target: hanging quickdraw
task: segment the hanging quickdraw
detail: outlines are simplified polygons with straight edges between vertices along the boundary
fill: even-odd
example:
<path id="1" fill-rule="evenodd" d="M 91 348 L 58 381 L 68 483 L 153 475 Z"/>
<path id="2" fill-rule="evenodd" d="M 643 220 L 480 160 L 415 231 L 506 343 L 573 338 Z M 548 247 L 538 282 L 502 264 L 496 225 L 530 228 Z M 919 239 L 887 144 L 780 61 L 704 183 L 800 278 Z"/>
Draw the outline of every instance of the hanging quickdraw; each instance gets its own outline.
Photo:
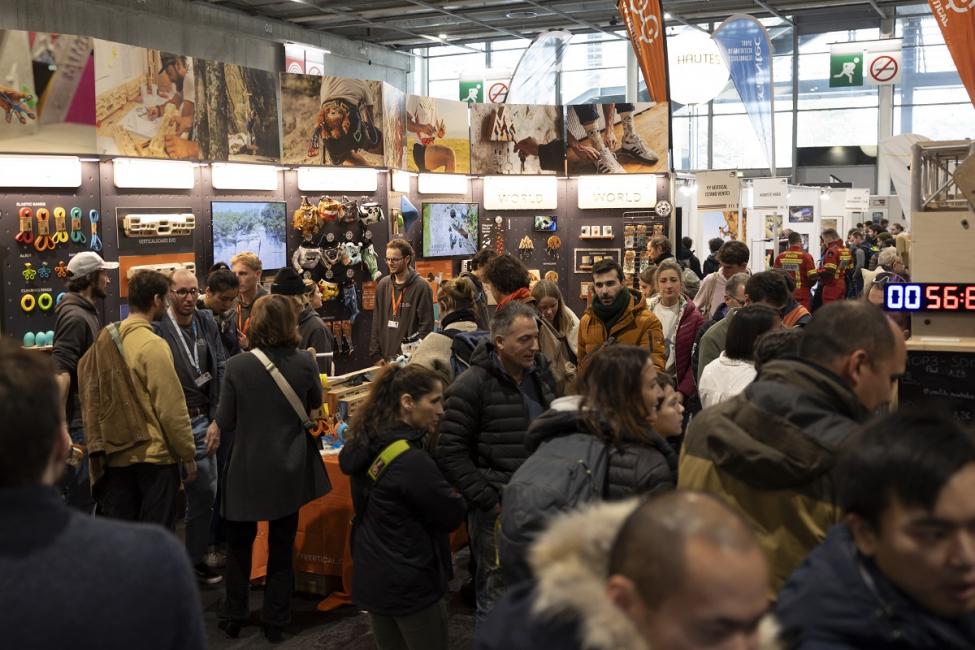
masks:
<path id="1" fill-rule="evenodd" d="M 83 244 L 87 242 L 87 238 L 82 230 L 82 210 L 78 207 L 72 207 L 70 214 L 70 225 L 71 233 L 70 235 L 71 241 L 77 244 Z"/>
<path id="2" fill-rule="evenodd" d="M 62 259 L 54 268 L 54 272 L 57 277 L 61 279 L 66 279 L 68 271 L 65 263 Z"/>
<path id="3" fill-rule="evenodd" d="M 34 269 L 32 263 L 28 262 L 24 262 L 24 268 L 22 271 L 22 275 L 25 281 L 32 281 L 36 278 L 38 273 L 36 269 Z"/>
<path id="4" fill-rule="evenodd" d="M 37 221 L 37 234 L 34 240 L 33 245 L 38 252 L 42 252 L 46 250 L 52 250 L 57 246 L 50 236 L 50 211 L 46 208 L 39 208 L 36 213 Z"/>
<path id="5" fill-rule="evenodd" d="M 44 261 L 39 269 L 37 269 L 37 277 L 42 280 L 46 280 L 50 278 L 52 274 L 52 270 L 48 263 L 49 262 Z"/>
<path id="6" fill-rule="evenodd" d="M 58 207 L 54 208 L 55 232 L 52 236 L 52 240 L 57 244 L 63 244 L 68 242 L 70 238 L 66 226 L 66 213 L 63 207 Z"/>
<path id="7" fill-rule="evenodd" d="M 91 228 L 90 250 L 97 252 L 102 251 L 102 241 L 98 234 L 98 224 L 100 219 L 100 215 L 96 209 L 91 209 L 89 213 Z"/>
<path id="8" fill-rule="evenodd" d="M 24 207 L 19 210 L 19 233 L 15 236 L 15 240 L 20 243 L 29 245 L 33 243 L 34 239 L 33 224 L 33 211 L 28 207 Z"/>

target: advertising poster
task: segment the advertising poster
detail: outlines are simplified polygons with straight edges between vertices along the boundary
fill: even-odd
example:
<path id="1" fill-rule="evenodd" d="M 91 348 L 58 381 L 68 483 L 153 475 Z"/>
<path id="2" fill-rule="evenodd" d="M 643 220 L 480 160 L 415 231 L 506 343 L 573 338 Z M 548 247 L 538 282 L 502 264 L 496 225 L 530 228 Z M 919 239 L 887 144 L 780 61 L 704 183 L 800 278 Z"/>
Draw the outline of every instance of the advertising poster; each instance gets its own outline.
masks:
<path id="1" fill-rule="evenodd" d="M 706 242 L 713 238 L 719 238 L 726 241 L 737 240 L 746 241 L 745 225 L 742 220 L 740 206 L 740 183 L 735 171 L 701 172 L 695 176 L 698 187 L 698 211 L 701 227 L 699 241 Z"/>
<path id="2" fill-rule="evenodd" d="M 86 37 L 0 29 L 0 151 L 20 153 L 92 153 L 96 152 L 95 135 L 95 109 L 93 39 Z"/>
<path id="3" fill-rule="evenodd" d="M 286 74 L 281 74 L 281 86 L 284 142 L 282 161 L 289 164 L 339 166 L 384 167 L 382 82 L 326 76 Z"/>
<path id="4" fill-rule="evenodd" d="M 429 173 L 433 172 L 466 174 L 470 172 L 471 151 L 468 118 L 468 105 L 464 102 L 409 95 L 406 99 L 407 148 L 406 155 L 409 171 Z"/>
<path id="5" fill-rule="evenodd" d="M 471 171 L 476 174 L 493 175 L 526 174 L 530 175 L 549 174 L 563 175 L 565 171 L 565 149 L 562 106 L 548 105 L 511 105 L 473 104 L 471 114 Z"/>
<path id="6" fill-rule="evenodd" d="M 95 39 L 95 82 L 98 153 L 131 157 L 199 159 L 200 151 L 194 126 L 197 106 L 196 87 L 196 62 L 192 57 Z"/>
<path id="7" fill-rule="evenodd" d="M 208 160 L 246 162 L 277 162 L 280 158 L 280 145 L 278 111 L 275 75 L 265 71 L 195 58 L 197 94 L 202 100 L 195 112 L 194 132 L 201 158 Z M 192 153 L 192 144 L 185 147 Z"/>
<path id="8" fill-rule="evenodd" d="M 669 103 L 624 103 L 571 105 L 566 108 L 567 166 L 569 174 L 650 173 L 666 171 L 669 145 Z"/>
<path id="9" fill-rule="evenodd" d="M 384 144 L 385 165 L 391 169 L 406 169 L 405 144 L 407 119 L 406 114 L 406 94 L 388 83 L 383 83 L 382 88 L 384 125 L 382 130 L 385 135 Z"/>

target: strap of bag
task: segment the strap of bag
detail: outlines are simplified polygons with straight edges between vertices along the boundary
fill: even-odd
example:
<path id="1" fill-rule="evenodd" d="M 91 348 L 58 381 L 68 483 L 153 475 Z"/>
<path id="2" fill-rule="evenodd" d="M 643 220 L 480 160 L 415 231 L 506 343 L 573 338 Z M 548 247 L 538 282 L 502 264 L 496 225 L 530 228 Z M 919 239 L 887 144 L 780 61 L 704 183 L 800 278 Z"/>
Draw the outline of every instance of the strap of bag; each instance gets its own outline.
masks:
<path id="1" fill-rule="evenodd" d="M 399 439 L 386 446 L 375 459 L 366 473 L 375 484 L 393 461 L 411 448 L 409 444 L 405 439 Z"/>
<path id="2" fill-rule="evenodd" d="M 282 394 L 289 403 L 300 420 L 304 428 L 309 431 L 315 429 L 317 425 L 312 421 L 303 404 L 300 399 L 286 379 L 269 358 L 262 350 L 256 348 L 250 351 L 262 364 L 265 369 L 270 375 Z"/>

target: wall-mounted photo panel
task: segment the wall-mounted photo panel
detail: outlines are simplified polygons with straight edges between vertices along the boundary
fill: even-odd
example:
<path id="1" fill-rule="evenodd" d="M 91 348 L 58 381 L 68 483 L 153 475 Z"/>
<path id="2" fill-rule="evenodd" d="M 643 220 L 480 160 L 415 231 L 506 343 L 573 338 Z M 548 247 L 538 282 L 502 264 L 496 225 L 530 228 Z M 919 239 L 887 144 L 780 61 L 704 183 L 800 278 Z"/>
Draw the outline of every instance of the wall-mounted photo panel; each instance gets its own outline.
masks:
<path id="1" fill-rule="evenodd" d="M 276 75 L 270 72 L 207 60 L 195 59 L 198 94 L 202 99 L 195 112 L 195 139 L 198 143 L 202 158 L 208 160 L 246 162 L 277 162 L 280 158 L 280 142 Z"/>
<path id="2" fill-rule="evenodd" d="M 473 104 L 471 108 L 471 173 L 489 175 L 530 174 L 548 174 L 565 175 L 565 145 L 562 106 Z"/>
<path id="3" fill-rule="evenodd" d="M 270 202 L 216 201 L 211 203 L 212 221 L 213 261 L 229 263 L 234 255 L 247 251 L 256 253 L 261 260 L 265 270 L 271 270 L 287 267 L 286 248 L 286 232 L 288 224 L 287 207 L 285 202 L 274 201 Z"/>
<path id="4" fill-rule="evenodd" d="M 98 153 L 131 157 L 199 159 L 201 155 L 196 126 L 198 102 L 196 93 L 198 60 L 175 53 L 165 52 L 95 39 L 95 82 Z"/>
<path id="5" fill-rule="evenodd" d="M 569 174 L 617 174 L 667 171 L 669 140 L 669 103 L 610 103 L 570 105 L 566 107 L 567 167 Z"/>
<path id="6" fill-rule="evenodd" d="M 385 167 L 382 83 L 340 77 L 281 74 L 283 128 L 283 161 L 290 164 L 340 166 Z"/>
<path id="7" fill-rule="evenodd" d="M 406 169 L 405 145 L 407 120 L 406 105 L 406 94 L 388 83 L 382 83 L 384 149 L 385 165 L 391 169 Z"/>
<path id="8" fill-rule="evenodd" d="M 413 95 L 406 97 L 407 149 L 406 154 L 409 170 L 419 172 L 451 173 L 466 174 L 470 172 L 471 149 L 468 119 L 469 108 L 467 103 Z"/>
<path id="9" fill-rule="evenodd" d="M 79 36 L 10 30 L 0 30 L 0 151 L 15 153 L 51 153 L 90 154 L 96 152 L 93 38 Z"/>

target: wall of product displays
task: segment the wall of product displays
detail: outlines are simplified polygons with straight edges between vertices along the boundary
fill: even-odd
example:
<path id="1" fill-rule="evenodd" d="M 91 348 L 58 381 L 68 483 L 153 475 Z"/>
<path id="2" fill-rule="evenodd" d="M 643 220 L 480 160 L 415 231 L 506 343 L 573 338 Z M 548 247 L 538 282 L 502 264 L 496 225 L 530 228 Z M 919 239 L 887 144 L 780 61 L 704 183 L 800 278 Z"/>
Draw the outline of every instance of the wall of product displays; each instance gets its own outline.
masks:
<path id="1" fill-rule="evenodd" d="M 195 216 L 191 213 L 160 213 L 156 214 L 126 214 L 123 218 L 123 229 L 126 237 L 184 236 L 193 234 L 196 224 Z"/>
<path id="2" fill-rule="evenodd" d="M 352 334 L 352 330 L 353 320 L 344 320 L 342 321 L 335 321 L 325 322 L 325 326 L 331 330 L 335 340 L 335 354 L 339 355 L 343 354 L 350 355 L 355 351 Z"/>
<path id="3" fill-rule="evenodd" d="M 552 235 L 547 238 L 545 243 L 546 245 L 545 251 L 550 261 L 554 262 L 558 260 L 562 246 L 561 238 L 556 235 Z M 531 261 L 535 246 L 533 241 L 529 235 L 525 235 L 520 241 L 518 246 L 519 256 L 523 261 L 527 263 Z"/>
<path id="4" fill-rule="evenodd" d="M 302 241 L 292 256 L 291 262 L 295 272 L 310 278 L 317 268 L 324 269 L 325 280 L 335 280 L 334 267 L 341 265 L 346 267 L 346 277 L 351 280 L 355 277 L 354 267 L 360 264 L 364 266 L 371 279 L 376 280 L 381 276 L 378 266 L 378 258 L 368 226 L 383 221 L 385 216 L 380 205 L 373 201 L 357 201 L 346 196 L 338 198 L 322 196 L 317 204 L 313 204 L 303 195 L 301 203 L 293 213 L 292 227 L 302 235 Z M 340 237 L 332 230 L 325 231 L 324 225 L 334 223 L 360 226 L 358 235 L 349 228 Z"/>
<path id="5" fill-rule="evenodd" d="M 614 259 L 617 263 L 621 262 L 621 249 L 602 249 L 576 248 L 574 251 L 574 273 L 581 274 L 591 273 L 594 265 L 604 259 Z"/>
<path id="6" fill-rule="evenodd" d="M 580 239 L 585 240 L 610 240 L 615 237 L 614 230 L 612 225 L 605 225 L 601 226 L 597 225 L 585 225 L 581 227 Z"/>
<path id="7" fill-rule="evenodd" d="M 56 298 L 52 292 L 42 292 L 40 293 L 24 293 L 21 295 L 20 306 L 23 312 L 28 314 L 38 310 L 41 312 L 49 312 L 58 304 L 63 300 L 64 292 L 58 293 Z"/>
<path id="8" fill-rule="evenodd" d="M 145 265 L 138 265 L 130 267 L 127 271 L 126 277 L 129 281 L 138 272 L 150 270 L 169 275 L 178 270 L 184 269 L 196 274 L 196 267 L 195 263 L 173 262 L 171 263 L 165 263 Z"/>
<path id="9" fill-rule="evenodd" d="M 29 331 L 23 335 L 23 347 L 27 348 L 38 347 L 49 347 L 53 345 L 54 335 L 53 330 L 35 332 Z"/>
<path id="10" fill-rule="evenodd" d="M 71 207 L 70 214 L 62 207 L 58 206 L 53 209 L 54 229 L 52 234 L 51 225 L 52 212 L 46 207 L 39 208 L 35 211 L 29 207 L 23 207 L 18 210 L 19 226 L 15 241 L 26 246 L 32 246 L 38 252 L 53 250 L 70 242 L 79 245 L 88 244 L 89 248 L 96 252 L 102 250 L 102 243 L 98 231 L 100 216 L 97 210 L 91 209 L 88 214 L 90 226 L 90 238 L 86 236 L 82 228 L 82 210 L 78 207 Z M 37 222 L 36 230 L 34 224 L 35 217 Z M 70 223 L 70 233 L 68 228 Z"/>

